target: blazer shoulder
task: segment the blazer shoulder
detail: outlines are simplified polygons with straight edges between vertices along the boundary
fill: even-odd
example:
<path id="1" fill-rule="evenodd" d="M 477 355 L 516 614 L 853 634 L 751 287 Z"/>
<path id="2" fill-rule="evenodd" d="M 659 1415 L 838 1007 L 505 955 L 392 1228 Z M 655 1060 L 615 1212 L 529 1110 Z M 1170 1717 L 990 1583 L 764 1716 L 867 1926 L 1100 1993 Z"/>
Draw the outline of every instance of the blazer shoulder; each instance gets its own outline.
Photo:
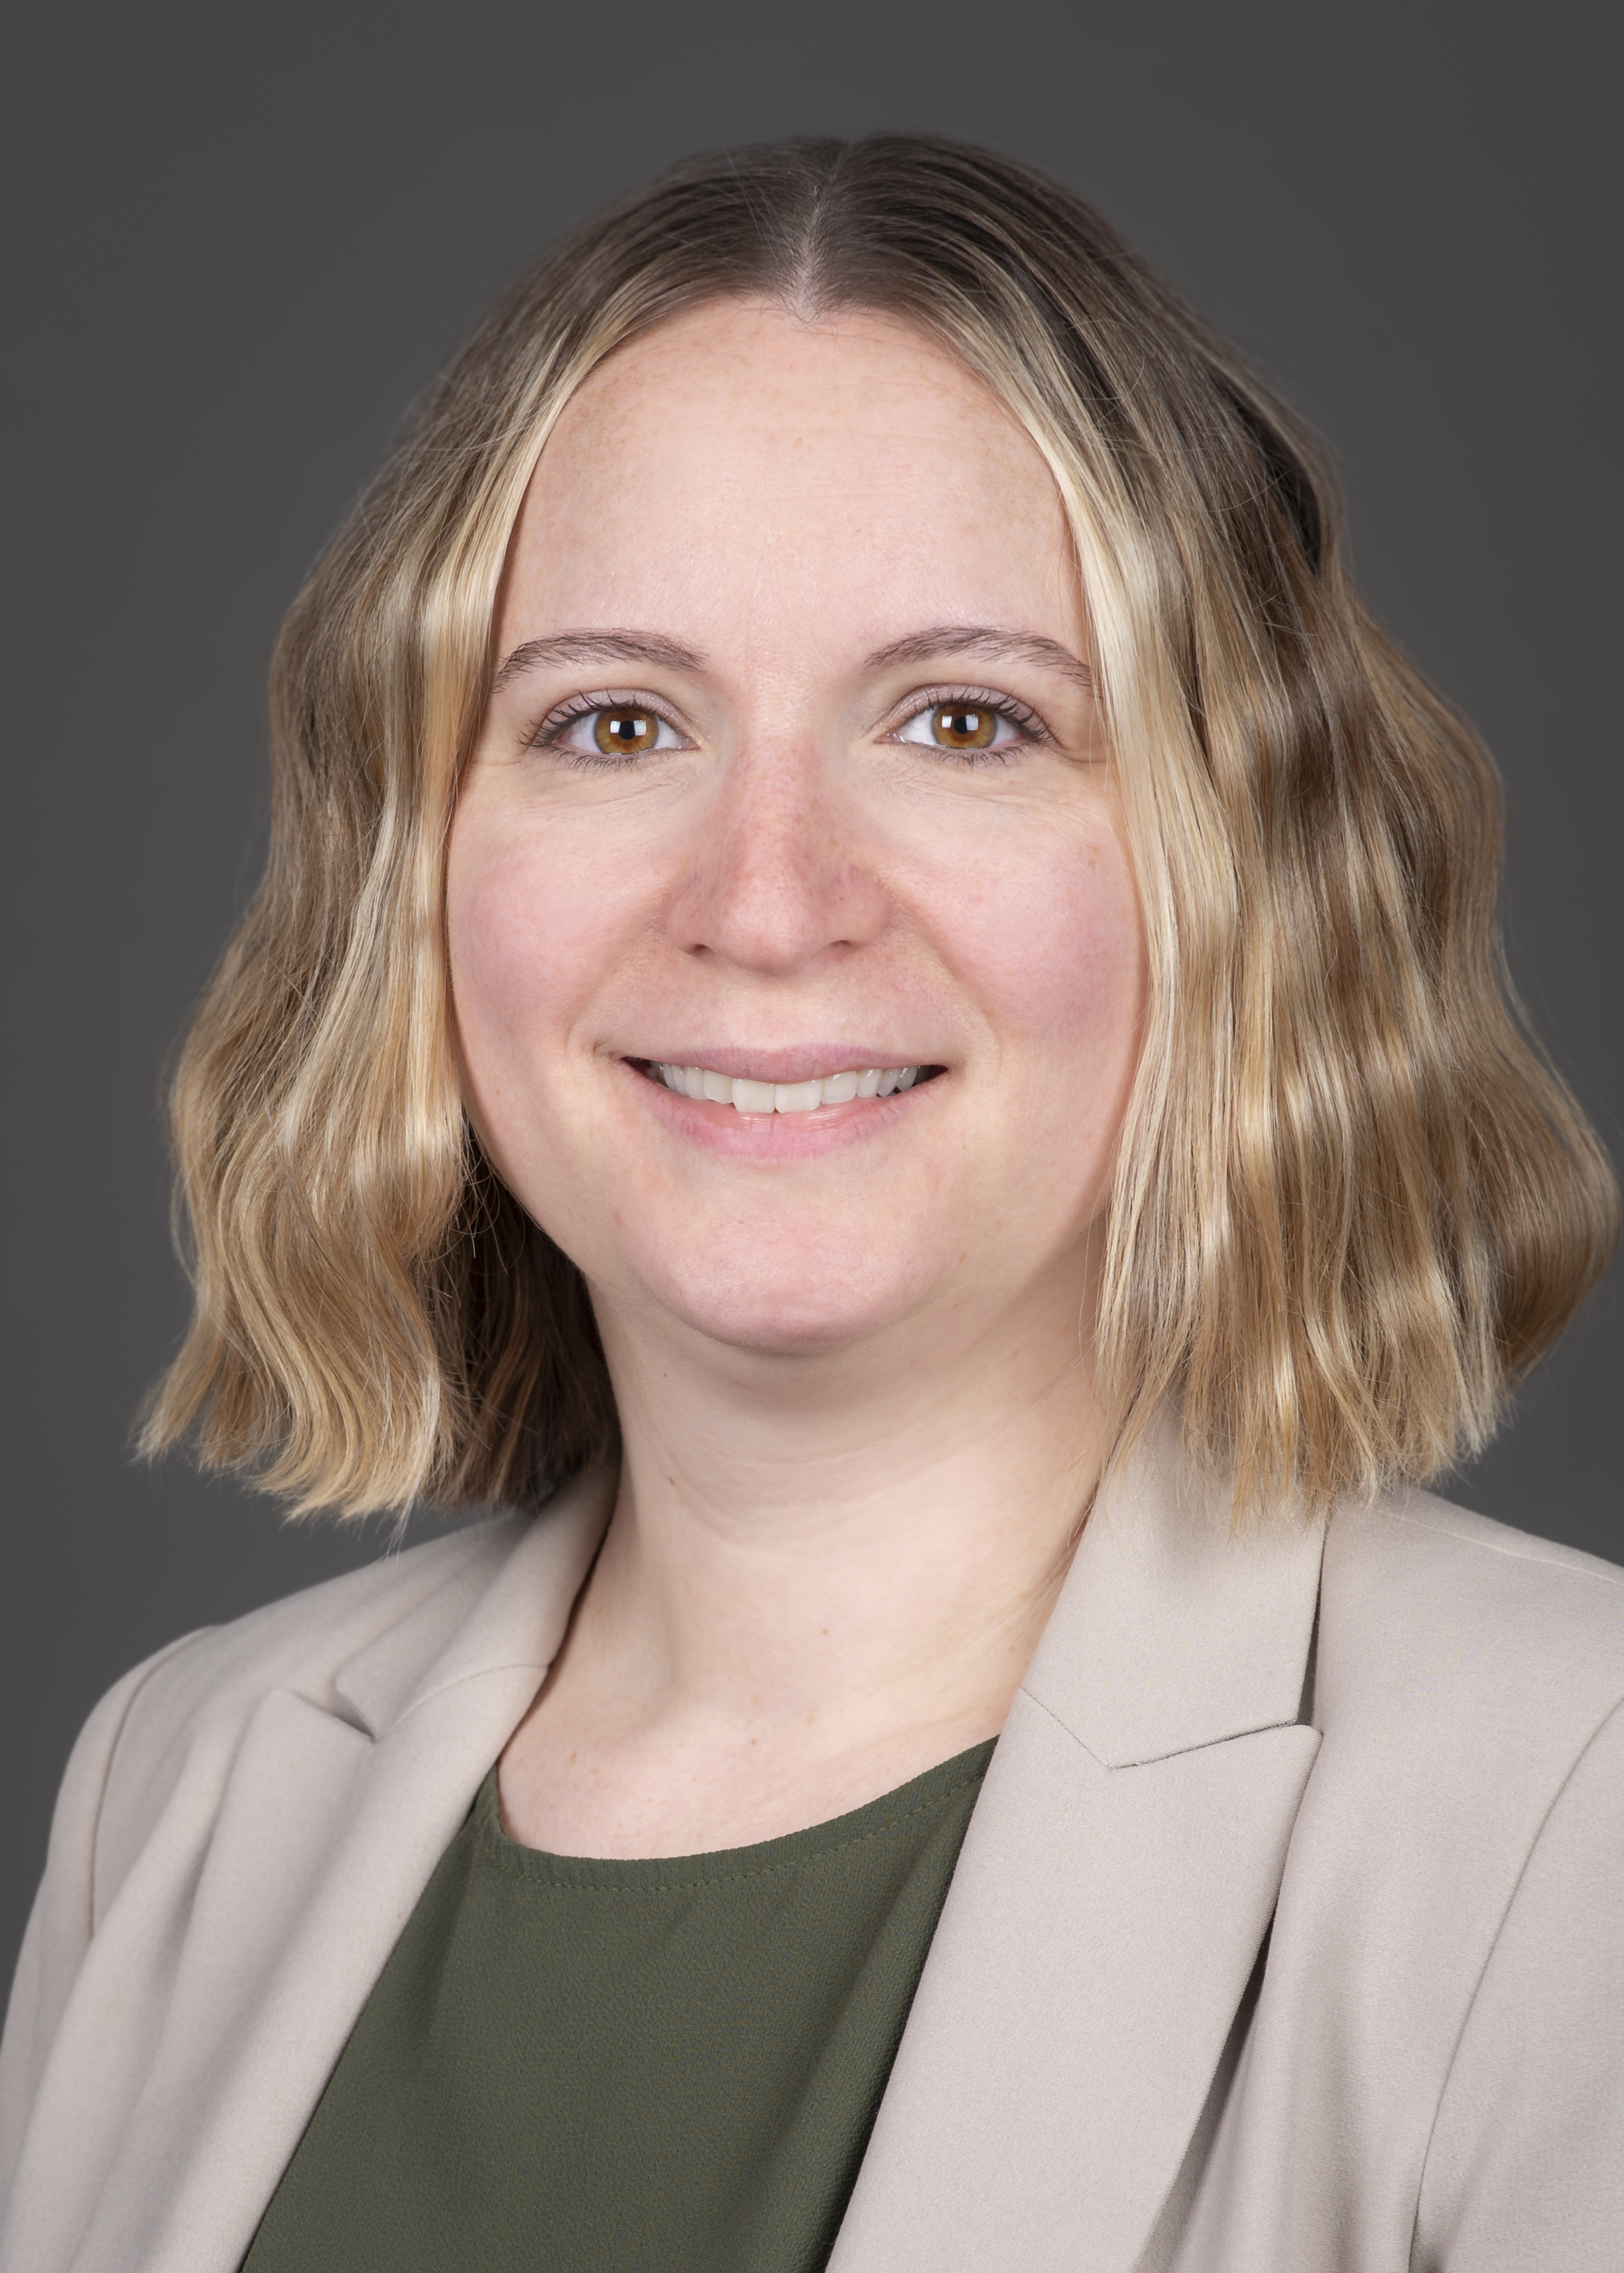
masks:
<path id="1" fill-rule="evenodd" d="M 1378 1502 L 1366 1514 L 1431 1536 L 1440 1557 L 1476 1558 L 1485 1556 L 1546 1573 L 1559 1591 L 1571 1579 L 1613 1590 L 1613 1598 L 1624 1614 L 1624 1566 L 1475 1512 L 1425 1490 L 1412 1488 Z"/>
<path id="2" fill-rule="evenodd" d="M 1325 1713 L 1355 1715 L 1365 1707 L 1402 1712 L 1413 1735 L 1453 1720 L 1466 1730 L 1514 1715 L 1530 1734 L 1539 1731 L 1559 1748 L 1581 1747 L 1624 1696 L 1624 1569 L 1590 1555 L 1529 1534 L 1417 1489 L 1335 1511 L 1327 1534 L 1321 1589 L 1316 1704 Z"/>

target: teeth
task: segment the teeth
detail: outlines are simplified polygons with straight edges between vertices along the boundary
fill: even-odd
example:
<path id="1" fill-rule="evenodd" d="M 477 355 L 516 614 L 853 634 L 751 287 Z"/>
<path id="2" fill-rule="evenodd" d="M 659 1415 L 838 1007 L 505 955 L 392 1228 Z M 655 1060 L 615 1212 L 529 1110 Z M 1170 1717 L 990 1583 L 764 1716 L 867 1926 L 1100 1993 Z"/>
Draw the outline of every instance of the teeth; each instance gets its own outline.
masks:
<path id="1" fill-rule="evenodd" d="M 661 1063 L 657 1069 L 666 1088 L 693 1099 L 731 1105 L 740 1113 L 757 1114 L 805 1113 L 822 1106 L 887 1096 L 912 1086 L 921 1069 L 918 1066 L 843 1071 L 819 1078 L 788 1084 L 727 1077 L 703 1068 Z"/>

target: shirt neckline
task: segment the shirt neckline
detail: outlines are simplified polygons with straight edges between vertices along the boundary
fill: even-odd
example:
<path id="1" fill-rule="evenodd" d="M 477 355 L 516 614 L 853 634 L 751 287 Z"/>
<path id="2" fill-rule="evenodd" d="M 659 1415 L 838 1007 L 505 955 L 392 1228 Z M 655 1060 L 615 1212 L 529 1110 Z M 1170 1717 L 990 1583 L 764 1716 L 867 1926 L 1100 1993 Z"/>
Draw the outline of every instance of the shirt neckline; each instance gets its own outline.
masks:
<path id="1" fill-rule="evenodd" d="M 816 1826 L 740 1847 L 667 1857 L 628 1858 L 560 1855 L 521 1844 L 508 1834 L 500 1821 L 496 1767 L 491 1768 L 476 1798 L 470 1826 L 481 1863 L 544 1884 L 626 1894 L 688 1890 L 702 1886 L 763 1877 L 833 1855 L 915 1824 L 919 1816 L 936 1812 L 966 1787 L 981 1782 L 997 1742 L 989 1737 L 873 1800 Z"/>

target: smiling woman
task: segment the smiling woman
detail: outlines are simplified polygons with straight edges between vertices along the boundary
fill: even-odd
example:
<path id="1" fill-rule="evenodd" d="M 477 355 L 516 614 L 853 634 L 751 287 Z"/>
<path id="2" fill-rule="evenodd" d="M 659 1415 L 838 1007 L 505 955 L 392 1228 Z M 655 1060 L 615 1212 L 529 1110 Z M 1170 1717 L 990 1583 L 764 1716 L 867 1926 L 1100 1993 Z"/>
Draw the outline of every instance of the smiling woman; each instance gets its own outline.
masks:
<path id="1" fill-rule="evenodd" d="M 1604 2018 L 1624 1987 L 1624 1589 L 1618 1572 L 1453 1510 L 1418 1489 L 1484 1437 L 1605 1262 L 1615 1204 L 1599 1149 L 1510 1013 L 1493 935 L 1499 807 L 1489 760 L 1363 611 L 1342 567 L 1335 494 L 1306 436 L 1086 206 L 1012 164 L 939 142 L 881 137 L 696 160 L 604 216 L 521 279 L 447 376 L 292 610 L 275 662 L 274 853 L 181 1061 L 174 1114 L 198 1288 L 193 1332 L 151 1407 L 149 1449 L 184 1438 L 311 1511 L 503 1503 L 508 1512 L 164 1654 L 112 1692 L 77 1750 L 4 2041 L 5 2273 L 488 2268 L 1357 2273 L 1606 2264 L 1624 2210 L 1624 2083 Z"/>

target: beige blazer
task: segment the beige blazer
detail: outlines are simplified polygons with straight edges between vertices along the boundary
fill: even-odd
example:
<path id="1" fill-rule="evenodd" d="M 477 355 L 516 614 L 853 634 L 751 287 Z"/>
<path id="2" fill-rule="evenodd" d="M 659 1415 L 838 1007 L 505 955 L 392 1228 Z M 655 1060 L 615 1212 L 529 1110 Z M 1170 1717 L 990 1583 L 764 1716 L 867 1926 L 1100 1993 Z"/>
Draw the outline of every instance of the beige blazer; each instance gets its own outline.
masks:
<path id="1" fill-rule="evenodd" d="M 832 2260 L 832 2273 L 1601 2273 L 1624 2258 L 1624 1572 L 1416 1495 L 1235 1542 L 1162 1446 L 1100 1504 L 996 1752 Z M 549 1662 L 606 1514 L 603 1478 L 575 1485 L 538 1520 L 504 1519 L 436 1541 L 172 1647 L 126 1677 L 99 1707 L 72 1756 L 0 2055 L 3 2273 L 233 2273 L 402 1923 Z"/>

